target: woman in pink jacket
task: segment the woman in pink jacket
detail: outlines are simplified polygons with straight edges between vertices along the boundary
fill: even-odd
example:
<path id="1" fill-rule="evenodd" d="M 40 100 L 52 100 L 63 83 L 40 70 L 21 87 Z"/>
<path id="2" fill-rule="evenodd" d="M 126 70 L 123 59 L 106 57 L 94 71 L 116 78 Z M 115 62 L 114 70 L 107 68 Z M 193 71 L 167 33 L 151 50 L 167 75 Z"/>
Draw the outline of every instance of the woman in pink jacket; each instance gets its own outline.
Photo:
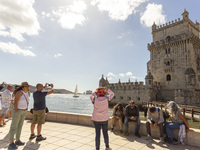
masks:
<path id="1" fill-rule="evenodd" d="M 106 88 L 102 87 L 99 87 L 90 97 L 91 100 L 94 105 L 94 107 L 92 117 L 93 122 L 95 126 L 96 138 L 95 137 L 96 150 L 99 150 L 100 148 L 100 135 L 101 127 L 103 131 L 104 141 L 106 146 L 106 150 L 111 150 L 111 148 L 109 146 L 108 127 L 109 113 L 108 102 L 114 97 L 114 93 L 110 90 Z"/>

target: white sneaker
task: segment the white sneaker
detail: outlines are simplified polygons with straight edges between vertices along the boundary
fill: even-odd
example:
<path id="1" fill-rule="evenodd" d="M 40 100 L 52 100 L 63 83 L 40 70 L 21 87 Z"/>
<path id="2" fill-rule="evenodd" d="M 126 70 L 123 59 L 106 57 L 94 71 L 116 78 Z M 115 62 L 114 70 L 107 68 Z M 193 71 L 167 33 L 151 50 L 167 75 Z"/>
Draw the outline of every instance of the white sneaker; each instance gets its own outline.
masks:
<path id="1" fill-rule="evenodd" d="M 148 134 L 146 138 L 146 140 L 151 141 L 154 139 L 151 137 L 152 136 Z"/>
<path id="2" fill-rule="evenodd" d="M 106 150 L 113 150 L 110 148 L 111 147 L 104 149 Z"/>

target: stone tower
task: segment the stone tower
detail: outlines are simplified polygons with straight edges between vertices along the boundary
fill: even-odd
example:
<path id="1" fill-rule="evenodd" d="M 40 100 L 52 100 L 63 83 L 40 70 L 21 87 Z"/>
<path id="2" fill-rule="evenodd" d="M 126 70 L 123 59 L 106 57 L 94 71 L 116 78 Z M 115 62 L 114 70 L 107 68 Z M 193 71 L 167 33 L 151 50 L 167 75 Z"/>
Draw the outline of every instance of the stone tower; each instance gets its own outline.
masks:
<path id="1" fill-rule="evenodd" d="M 161 96 L 162 94 L 162 100 L 166 101 L 169 100 L 174 100 L 180 103 L 189 104 L 193 104 L 200 103 L 200 50 L 199 27 L 199 23 L 196 21 L 194 24 L 189 18 L 189 14 L 185 9 L 182 15 L 182 19 L 180 19 L 158 26 L 154 23 L 152 26 L 152 30 L 153 42 L 150 44 L 148 44 L 148 49 L 150 52 L 150 60 L 147 64 L 147 71 L 152 73 L 153 78 L 154 82 L 160 82 L 162 89 Z"/>

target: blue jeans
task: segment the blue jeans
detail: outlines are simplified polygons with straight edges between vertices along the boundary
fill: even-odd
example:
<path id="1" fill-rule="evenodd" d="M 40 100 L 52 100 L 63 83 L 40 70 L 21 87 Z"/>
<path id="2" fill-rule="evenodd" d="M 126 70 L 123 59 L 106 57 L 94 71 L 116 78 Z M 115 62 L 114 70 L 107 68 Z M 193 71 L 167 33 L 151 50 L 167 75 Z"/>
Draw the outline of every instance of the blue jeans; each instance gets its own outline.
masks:
<path id="1" fill-rule="evenodd" d="M 168 138 L 175 138 L 173 131 L 173 130 L 178 129 L 179 129 L 182 124 L 185 124 L 183 123 L 179 123 L 165 122 L 165 127 Z"/>
<path id="2" fill-rule="evenodd" d="M 108 147 L 109 149 L 109 144 L 108 129 L 108 121 L 100 122 L 93 121 L 93 122 L 95 126 L 96 137 L 95 138 L 96 150 L 99 150 L 100 148 L 100 136 L 101 132 L 100 134 L 101 129 L 101 127 L 103 131 L 104 141 L 107 149 Z"/>
<path id="3" fill-rule="evenodd" d="M 125 131 L 128 131 L 128 122 L 132 122 L 130 121 L 136 122 L 136 126 L 135 133 L 139 133 L 140 125 L 140 119 L 138 116 L 136 120 L 127 119 L 129 118 L 126 116 L 125 119 L 124 123 L 125 127 Z"/>

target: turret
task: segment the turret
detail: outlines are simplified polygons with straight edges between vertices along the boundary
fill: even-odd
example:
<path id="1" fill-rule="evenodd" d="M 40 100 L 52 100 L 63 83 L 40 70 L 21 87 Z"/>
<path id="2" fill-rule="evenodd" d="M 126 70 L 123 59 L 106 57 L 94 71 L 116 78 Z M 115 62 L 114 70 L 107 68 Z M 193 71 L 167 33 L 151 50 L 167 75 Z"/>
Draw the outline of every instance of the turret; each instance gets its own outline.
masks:
<path id="1" fill-rule="evenodd" d="M 120 79 L 119 78 L 118 84 L 120 87 L 121 83 Z"/>
<path id="2" fill-rule="evenodd" d="M 104 80 L 104 75 L 102 73 L 102 77 L 99 82 L 99 86 L 101 86 L 105 87 L 107 83 L 105 79 Z"/>
<path id="3" fill-rule="evenodd" d="M 154 24 L 152 26 L 152 32 L 156 30 L 156 25 L 154 21 Z"/>
<path id="4" fill-rule="evenodd" d="M 189 13 L 188 10 L 187 12 L 185 8 L 184 11 L 182 14 L 182 18 L 184 21 L 189 19 Z"/>
<path id="5" fill-rule="evenodd" d="M 153 86 L 153 79 L 154 79 L 152 74 L 150 73 L 152 72 L 148 72 L 148 75 L 146 75 L 145 80 L 145 84 L 148 88 L 152 88 Z"/>
<path id="6" fill-rule="evenodd" d="M 106 83 L 108 86 L 109 82 L 106 76 Z"/>

